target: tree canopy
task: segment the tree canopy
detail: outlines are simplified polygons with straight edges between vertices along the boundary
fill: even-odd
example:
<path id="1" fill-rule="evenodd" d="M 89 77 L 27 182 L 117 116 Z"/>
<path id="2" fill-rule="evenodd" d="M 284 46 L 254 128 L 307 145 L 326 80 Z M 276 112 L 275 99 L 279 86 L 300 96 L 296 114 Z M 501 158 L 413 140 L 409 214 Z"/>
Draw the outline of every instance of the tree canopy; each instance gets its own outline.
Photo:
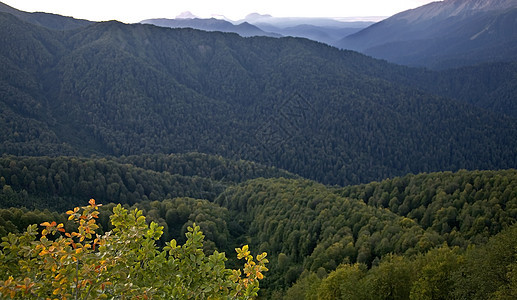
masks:
<path id="1" fill-rule="evenodd" d="M 113 213 L 110 217 L 113 229 L 103 234 L 96 233 L 98 227 L 96 220 L 99 215 L 99 207 L 92 198 L 87 206 L 67 211 L 68 218 L 78 228 L 68 233 L 63 223 L 51 222 L 44 222 L 39 225 L 43 227 L 40 232 L 35 224 L 30 226 L 20 235 L 10 234 L 2 240 L 0 255 L 0 293 L 13 299 L 31 299 L 35 298 L 58 299 L 106 299 L 115 297 L 122 299 L 169 299 L 173 298 L 188 299 L 248 299 L 256 296 L 259 289 L 259 280 L 264 278 L 263 272 L 269 270 L 264 266 L 268 261 L 265 253 L 255 256 L 251 255 L 247 245 L 236 249 L 238 259 L 245 259 L 243 270 L 230 270 L 225 267 L 226 255 L 215 251 L 207 257 L 202 249 L 204 236 L 197 225 L 188 228 L 186 244 L 180 245 L 173 239 L 160 250 L 155 243 L 163 235 L 162 227 L 153 222 L 147 224 L 142 212 L 137 209 L 130 211 L 118 205 L 113 208 Z"/>

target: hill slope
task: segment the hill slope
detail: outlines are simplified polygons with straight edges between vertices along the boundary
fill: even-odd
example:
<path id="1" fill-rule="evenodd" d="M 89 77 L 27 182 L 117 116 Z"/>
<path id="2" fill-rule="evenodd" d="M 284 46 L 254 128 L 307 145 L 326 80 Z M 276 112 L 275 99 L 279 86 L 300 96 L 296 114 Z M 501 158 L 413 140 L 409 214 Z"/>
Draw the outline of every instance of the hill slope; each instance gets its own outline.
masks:
<path id="1" fill-rule="evenodd" d="M 492 236 L 511 226 L 517 218 L 517 199 L 516 170 L 498 171 L 466 171 L 411 175 L 400 178 L 334 190 L 313 182 L 304 180 L 270 179 L 255 179 L 227 189 L 214 202 L 228 209 L 232 221 L 229 225 L 233 234 L 240 233 L 241 238 L 255 249 L 266 251 L 271 259 L 271 271 L 264 282 L 274 289 L 288 287 L 299 277 L 311 272 L 317 273 L 320 278 L 343 263 L 360 263 L 370 266 L 387 254 L 404 254 L 410 257 L 418 253 L 423 253 L 444 243 L 464 248 L 472 244 L 483 245 Z M 387 296 L 379 299 L 391 299 Z"/>
<path id="2" fill-rule="evenodd" d="M 482 245 L 495 235 L 514 224 L 517 217 L 517 170 L 447 172 L 412 175 L 356 186 L 333 188 L 308 180 L 277 178 L 288 173 L 247 162 L 225 160 L 221 158 L 194 153 L 185 155 L 146 155 L 110 159 L 66 157 L 21 157 L 3 156 L 0 161 L 0 236 L 24 230 L 30 224 L 53 220 L 65 223 L 66 217 L 51 211 L 58 210 L 64 211 L 92 197 L 104 205 L 100 212 L 99 222 L 104 230 L 109 230 L 109 211 L 118 203 L 142 209 L 150 220 L 164 226 L 165 235 L 161 242 L 175 238 L 183 241 L 186 228 L 194 222 L 201 226 L 209 242 L 205 250 L 219 249 L 230 253 L 236 247 L 249 244 L 254 251 L 266 251 L 270 261 L 264 287 L 268 295 L 288 288 L 298 279 L 312 272 L 322 277 L 344 263 L 360 263 L 372 268 L 393 255 L 404 255 L 406 259 L 444 244 L 466 248 L 470 245 Z M 14 205 L 38 207 L 39 211 L 10 207 Z M 513 246 L 500 249 L 506 251 L 515 251 Z"/>

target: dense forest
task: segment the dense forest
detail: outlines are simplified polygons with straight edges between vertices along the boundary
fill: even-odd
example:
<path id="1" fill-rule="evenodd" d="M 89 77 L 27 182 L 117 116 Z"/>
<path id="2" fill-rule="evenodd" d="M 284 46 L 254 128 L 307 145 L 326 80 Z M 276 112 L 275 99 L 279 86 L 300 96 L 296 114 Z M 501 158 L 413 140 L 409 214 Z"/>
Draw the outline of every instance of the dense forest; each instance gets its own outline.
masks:
<path id="1" fill-rule="evenodd" d="M 359 263 L 344 263 L 326 277 L 316 272 L 304 272 L 298 282 L 289 289 L 284 299 L 481 299 L 513 299 L 517 296 L 516 287 L 517 279 L 516 272 L 517 264 L 515 247 L 516 247 L 517 226 L 513 225 L 493 237 L 484 245 L 477 247 L 470 247 L 466 250 L 456 247 L 442 246 L 421 254 L 410 257 L 390 254 L 384 257 L 377 264 L 371 268 Z"/>
<path id="2" fill-rule="evenodd" d="M 287 172 L 253 163 L 241 161 L 232 161 L 221 158 L 195 153 L 180 155 L 154 155 L 135 157 L 124 157 L 109 159 L 103 158 L 51 157 L 26 157 L 4 156 L 0 158 L 0 183 L 3 189 L 2 200 L 0 204 L 1 208 L 18 207 L 65 210 L 71 205 L 80 205 L 85 199 L 94 198 L 103 203 L 111 202 L 125 204 L 134 204 L 141 201 L 151 200 L 151 201 L 174 197 L 192 197 L 210 200 L 214 200 L 228 185 L 259 177 L 279 177 L 294 178 L 295 176 Z"/>
<path id="3" fill-rule="evenodd" d="M 460 95 L 463 88 L 460 74 L 439 97 L 432 94 L 441 91 L 432 84 L 440 75 L 393 65 L 349 51 L 344 51 L 304 39 L 255 37 L 243 38 L 235 34 L 211 33 L 188 29 L 171 29 L 139 24 L 130 25 L 114 22 L 97 23 L 59 32 L 24 22 L 7 13 L 1 13 L 0 17 L 1 37 L 7 46 L 0 49 L 0 63 L 5 71 L 0 76 L 1 138 L 0 151 L 15 155 L 127 155 L 198 152 L 213 154 L 228 158 L 249 160 L 276 167 L 324 183 L 341 185 L 363 183 L 411 173 L 465 169 L 494 169 L 516 167 L 517 127 L 515 119 L 500 112 L 511 113 L 513 101 L 503 101 L 493 107 Z M 510 95 L 516 81 L 508 80 L 505 86 L 491 86 L 495 96 L 499 91 Z"/>
<path id="4" fill-rule="evenodd" d="M 442 266 L 457 273 L 458 268 L 474 268 L 464 261 L 479 259 L 475 251 L 489 251 L 485 247 L 508 247 L 490 245 L 502 235 L 501 239 L 515 238 L 515 221 L 517 217 L 517 170 L 444 172 L 412 175 L 354 186 L 334 187 L 295 177 L 289 173 L 248 162 L 225 160 L 219 157 L 192 153 L 184 155 L 149 155 L 117 158 L 29 157 L 4 156 L 1 161 L 1 187 L 0 234 L 21 232 L 30 224 L 39 224 L 50 219 L 66 223 L 66 217 L 62 213 L 67 207 L 90 197 L 102 199 L 98 224 L 102 233 L 112 229 L 108 218 L 116 203 L 123 203 L 128 209 L 140 209 L 148 220 L 164 227 L 159 246 L 174 238 L 181 243 L 186 241 L 184 234 L 189 226 L 199 225 L 206 237 L 203 249 L 209 253 L 217 250 L 231 253 L 233 248 L 248 244 L 257 251 L 268 253 L 270 269 L 261 286 L 261 293 L 265 298 L 292 297 L 301 293 L 321 293 L 320 297 L 331 299 L 336 296 L 322 296 L 337 290 L 332 284 L 343 285 L 343 295 L 354 294 L 369 299 L 367 286 L 382 283 L 381 277 L 394 268 L 402 272 L 408 268 L 412 271 L 408 280 L 383 283 L 403 294 L 400 299 L 407 299 L 410 293 L 426 293 L 419 280 L 434 261 L 444 259 L 453 265 Z M 512 289 L 502 278 L 475 297 L 480 299 L 500 289 Z M 439 280 L 463 286 L 478 277 L 460 279 L 451 271 Z M 350 273 L 365 282 L 356 287 L 336 278 Z M 449 285 L 445 293 L 470 293 L 469 289 Z M 320 287 L 307 290 L 307 279 Z M 514 263 L 509 255 L 504 266 Z M 230 258 L 230 267 L 238 263 Z M 388 291 L 386 296 L 378 299 L 391 299 Z M 494 254 L 493 260 L 504 259 Z M 513 246 L 504 251 L 515 251 Z M 492 264 L 484 261 L 475 264 Z M 503 268 L 493 272 L 504 272 Z"/>
<path id="5" fill-rule="evenodd" d="M 73 279 L 73 265 L 45 268 L 50 246 L 85 255 L 83 274 L 96 284 L 95 295 L 153 295 L 157 297 L 202 298 L 208 295 L 254 296 L 260 284 L 259 298 L 272 299 L 514 299 L 517 295 L 517 111 L 515 105 L 516 63 L 497 62 L 439 71 L 403 67 L 305 39 L 257 37 L 245 38 L 232 34 L 121 23 L 114 21 L 97 23 L 45 14 L 28 14 L 0 5 L 0 168 L 0 261 L 0 294 L 25 298 L 18 292 L 33 283 L 32 296 L 53 294 L 42 282 L 21 276 L 28 270 L 32 279 L 59 268 Z M 85 293 L 76 282 L 67 281 L 56 293 Z M 123 284 L 129 273 L 143 280 L 133 288 Z M 132 246 L 127 256 L 115 255 L 124 242 Z M 77 241 L 87 230 L 90 235 L 77 251 Z M 183 275 L 167 278 L 167 265 Z M 108 266 L 97 254 L 102 252 L 115 262 Z M 79 264 L 76 256 L 66 254 L 61 259 Z M 153 271 L 163 275 L 153 287 Z M 42 255 L 35 255 L 30 247 L 40 247 Z M 105 272 L 95 277 L 88 267 Z M 22 263 L 18 258 L 20 253 L 31 259 Z M 107 283 L 111 273 L 119 282 Z M 125 259 L 131 268 L 120 267 Z"/>

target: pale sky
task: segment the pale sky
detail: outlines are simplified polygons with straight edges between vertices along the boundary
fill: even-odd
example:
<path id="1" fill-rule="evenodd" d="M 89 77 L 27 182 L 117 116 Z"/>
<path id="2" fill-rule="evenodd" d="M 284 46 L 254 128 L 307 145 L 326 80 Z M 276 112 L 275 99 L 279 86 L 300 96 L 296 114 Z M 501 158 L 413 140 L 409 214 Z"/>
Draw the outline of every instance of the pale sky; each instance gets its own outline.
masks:
<path id="1" fill-rule="evenodd" d="M 132 23 L 151 18 L 173 18 L 185 11 L 189 11 L 198 17 L 206 18 L 216 15 L 223 15 L 232 20 L 240 20 L 250 13 L 270 14 L 275 17 L 331 17 L 336 18 L 351 17 L 390 16 L 396 13 L 423 5 L 438 0 L 314 0 L 310 1 L 302 0 L 257 0 L 253 1 L 237 0 L 145 0 L 138 1 L 131 0 L 0 0 L 0 1 L 17 9 L 30 12 L 40 11 L 96 21 L 117 20 L 128 23 Z"/>

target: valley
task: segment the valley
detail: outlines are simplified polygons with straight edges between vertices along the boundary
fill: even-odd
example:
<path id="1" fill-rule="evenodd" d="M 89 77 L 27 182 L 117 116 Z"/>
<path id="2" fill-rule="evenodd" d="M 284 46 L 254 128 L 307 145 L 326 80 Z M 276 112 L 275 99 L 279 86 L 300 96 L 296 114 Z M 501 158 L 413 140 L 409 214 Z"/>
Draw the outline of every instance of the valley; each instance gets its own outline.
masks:
<path id="1" fill-rule="evenodd" d="M 113 285 L 99 282 L 93 293 L 125 293 L 136 296 L 207 298 L 210 293 L 233 293 L 243 298 L 282 299 L 510 299 L 516 295 L 517 145 L 517 67 L 514 55 L 515 2 L 502 0 L 479 1 L 447 0 L 406 11 L 344 36 L 339 48 L 305 38 L 291 37 L 246 25 L 247 34 L 234 32 L 235 24 L 197 19 L 166 20 L 128 24 L 116 21 L 94 22 L 52 14 L 24 12 L 0 3 L 0 236 L 4 238 L 0 259 L 5 259 L 5 267 L 0 267 L 0 293 L 10 294 L 10 275 L 21 287 L 24 279 L 14 250 L 29 234 L 44 246 L 47 241 L 29 225 L 36 224 L 56 234 L 55 242 L 66 240 L 62 230 L 80 235 L 83 227 L 72 222 L 96 211 L 95 229 L 86 240 L 95 247 L 101 238 L 118 250 L 117 239 L 132 241 L 121 234 L 137 230 L 140 248 L 141 266 L 126 272 L 122 263 L 98 267 L 108 279 L 113 274 Z M 240 290 L 246 281 L 230 280 L 231 269 L 241 266 L 249 245 L 253 255 L 267 252 L 267 264 L 261 254 L 254 257 L 260 270 L 243 274 L 254 277 L 249 291 Z M 204 278 L 172 282 L 164 270 L 168 263 L 180 274 L 198 267 L 210 269 Z M 134 291 L 115 282 L 132 272 L 142 278 Z M 17 290 L 13 295 L 25 300 L 45 292 L 43 275 L 25 299 Z M 72 264 L 61 266 L 73 285 L 77 260 L 65 256 Z M 89 261 L 103 250 L 85 249 L 85 279 Z M 153 269 L 164 274 L 153 286 Z M 210 275 L 221 289 L 208 288 Z M 208 26 L 202 30 L 190 28 L 194 23 Z M 127 266 L 138 266 L 137 260 L 127 259 Z M 258 23 L 271 17 L 254 15 Z M 297 27 L 307 33 L 317 27 Z"/>

